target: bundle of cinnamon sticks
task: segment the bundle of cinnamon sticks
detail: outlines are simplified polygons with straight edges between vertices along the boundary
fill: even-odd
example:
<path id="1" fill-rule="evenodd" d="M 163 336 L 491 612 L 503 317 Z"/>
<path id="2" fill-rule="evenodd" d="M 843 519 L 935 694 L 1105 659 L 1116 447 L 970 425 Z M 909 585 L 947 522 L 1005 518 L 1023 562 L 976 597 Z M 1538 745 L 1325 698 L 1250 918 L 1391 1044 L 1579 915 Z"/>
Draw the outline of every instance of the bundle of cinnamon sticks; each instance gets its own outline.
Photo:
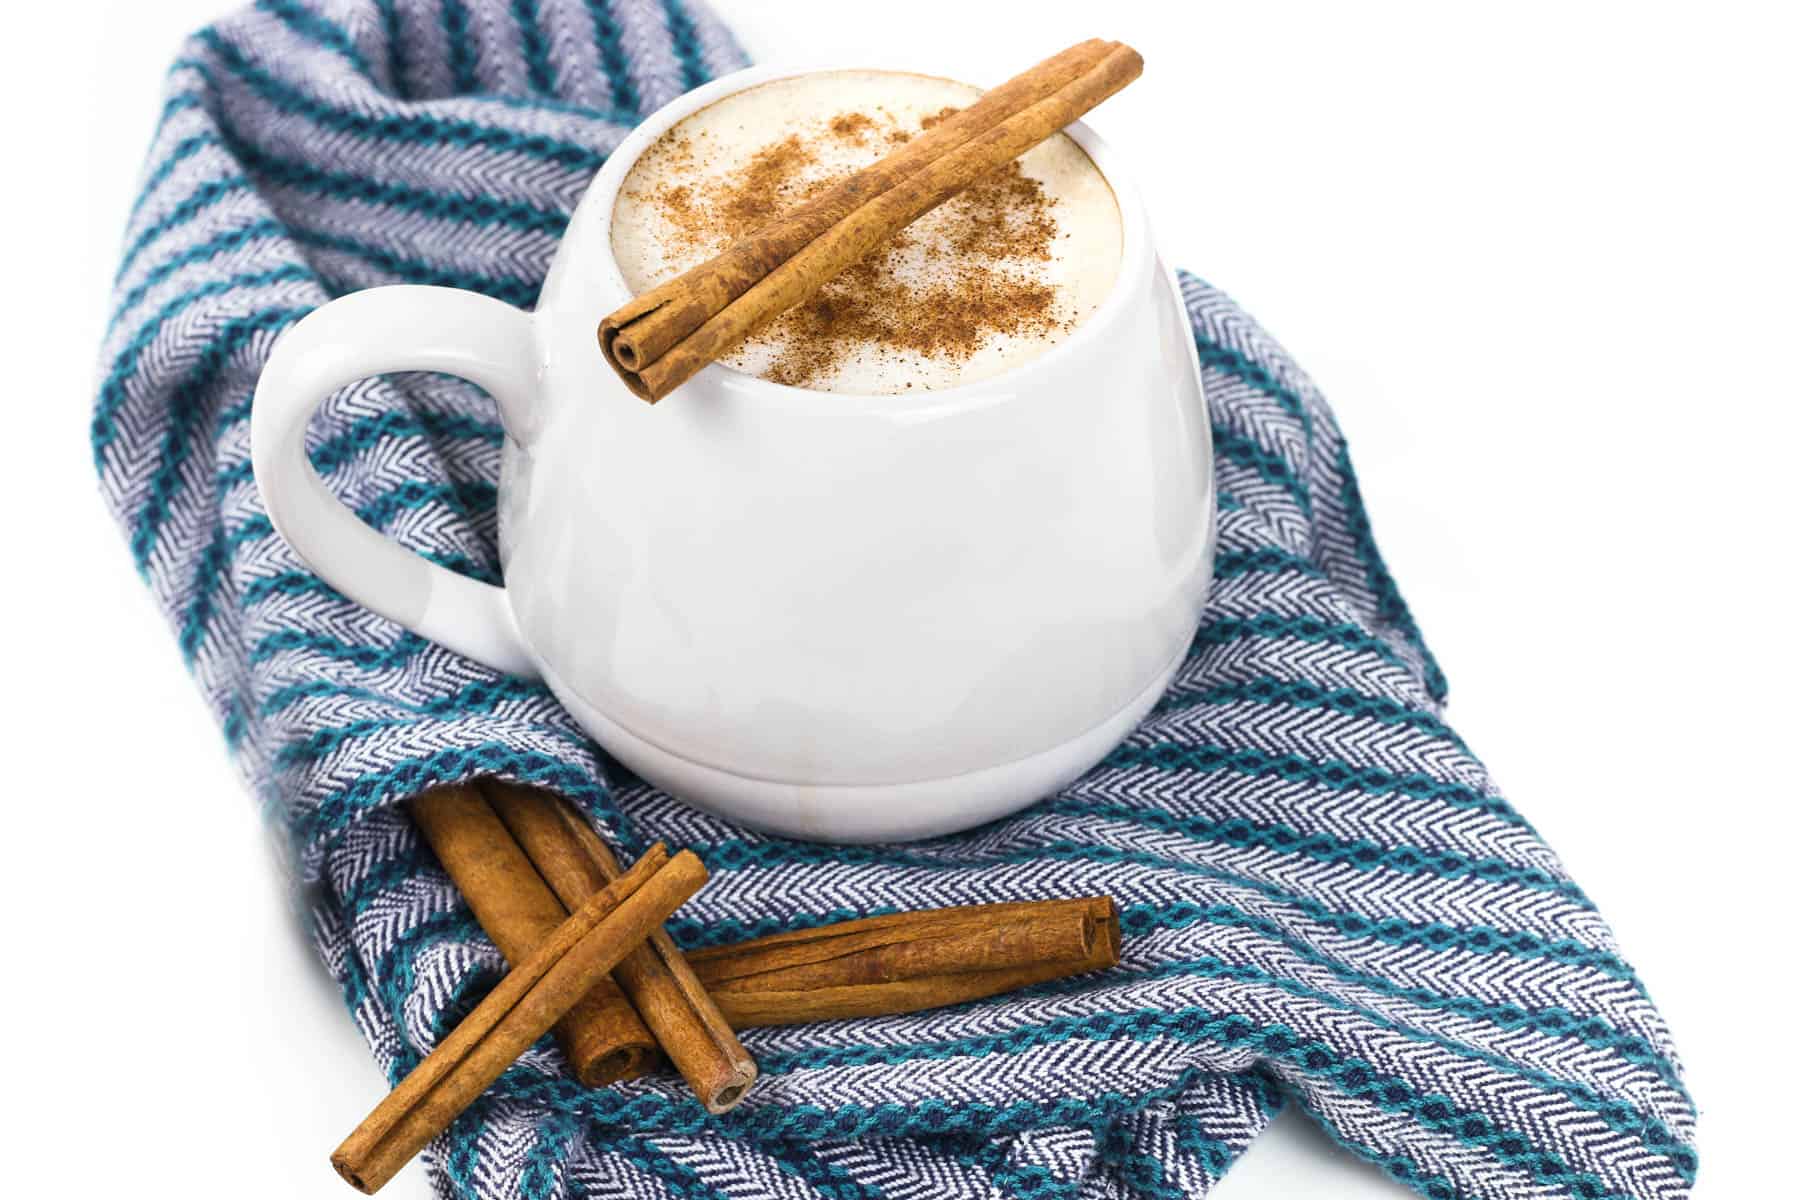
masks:
<path id="1" fill-rule="evenodd" d="M 671 858 L 660 844 L 653 847 L 626 874 L 593 895 L 512 970 L 476 1008 L 381 1103 L 334 1152 L 330 1161 L 341 1177 L 363 1192 L 374 1193 L 430 1140 L 440 1133 L 583 995 L 702 885 L 707 871 L 690 851 Z"/>
<path id="2" fill-rule="evenodd" d="M 703 884 L 707 872 L 690 851 L 671 856 L 658 844 L 624 872 L 585 819 L 553 794 L 493 780 L 421 794 L 411 804 L 414 820 L 512 969 L 488 997 L 400 1084 L 332 1155 L 333 1167 L 359 1190 L 374 1192 L 494 1081 L 517 1056 L 553 1027 L 577 1077 L 592 1087 L 658 1069 L 665 1055 L 709 1110 L 721 1113 L 741 1100 L 756 1077 L 756 1066 L 733 1032 L 737 1028 L 902 1013 L 996 995 L 1029 984 L 1111 967 L 1119 958 L 1117 910 L 1107 897 L 976 905 L 871 917 L 682 953 L 661 923 Z"/>
<path id="3" fill-rule="evenodd" d="M 1144 64 L 1136 51 L 1120 43 L 1094 39 L 1073 46 L 986 93 L 979 100 L 693 269 L 634 298 L 602 320 L 597 333 L 604 357 L 634 394 L 653 404 L 771 320 L 817 293 L 826 283 L 920 216 L 1061 130 L 1138 77 Z"/>

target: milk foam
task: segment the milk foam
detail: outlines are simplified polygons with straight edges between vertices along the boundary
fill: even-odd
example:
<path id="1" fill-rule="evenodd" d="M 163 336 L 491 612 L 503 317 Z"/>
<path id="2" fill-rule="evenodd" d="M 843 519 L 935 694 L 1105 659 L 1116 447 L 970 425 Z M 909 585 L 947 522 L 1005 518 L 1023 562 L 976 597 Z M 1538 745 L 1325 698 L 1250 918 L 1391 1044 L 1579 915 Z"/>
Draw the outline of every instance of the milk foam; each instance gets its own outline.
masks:
<path id="1" fill-rule="evenodd" d="M 967 205 L 954 200 L 914 222 L 881 261 L 880 295 L 908 295 L 934 313 L 934 296 L 1000 292 L 1049 297 L 1044 315 L 1014 330 L 986 329 L 969 344 L 920 347 L 894 344 L 894 338 L 859 334 L 862 323 L 779 320 L 720 361 L 735 370 L 824 391 L 873 395 L 943 389 L 990 377 L 1034 358 L 1063 339 L 1100 305 L 1116 280 L 1123 228 L 1116 199 L 1101 173 L 1072 139 L 1058 133 L 1017 160 L 1023 177 L 1037 183 L 1031 209 L 1002 210 L 1009 222 L 1054 222 L 1024 253 L 997 253 L 993 239 L 980 249 Z M 718 196 L 731 188 L 742 203 L 752 170 L 789 136 L 803 137 L 806 163 L 772 200 L 777 213 L 799 203 L 806 187 L 846 175 L 886 155 L 900 138 L 948 108 L 964 108 L 981 95 L 979 89 L 953 81 L 891 71 L 824 72 L 767 83 L 726 97 L 680 121 L 638 159 L 624 181 L 614 206 L 611 239 L 615 260 L 634 295 L 666 281 L 722 251 L 732 240 Z"/>

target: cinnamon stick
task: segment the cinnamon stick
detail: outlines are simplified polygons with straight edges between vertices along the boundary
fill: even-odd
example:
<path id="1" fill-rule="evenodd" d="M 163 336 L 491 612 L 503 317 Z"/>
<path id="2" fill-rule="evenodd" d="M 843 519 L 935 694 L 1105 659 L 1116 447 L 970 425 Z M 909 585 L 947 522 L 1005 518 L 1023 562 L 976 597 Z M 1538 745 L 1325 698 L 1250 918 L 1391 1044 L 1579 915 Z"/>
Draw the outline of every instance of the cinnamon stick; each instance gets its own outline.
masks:
<path id="1" fill-rule="evenodd" d="M 616 967 L 613 977 L 666 1055 L 710 1112 L 725 1112 L 741 1100 L 757 1076 L 756 1066 L 665 930 L 658 929 Z M 565 906 L 578 907 L 586 897 L 620 875 L 620 867 L 609 849 L 582 817 L 554 795 L 489 778 L 481 787 L 500 819 Z"/>
<path id="2" fill-rule="evenodd" d="M 501 982 L 376 1108 L 331 1156 L 332 1166 L 357 1189 L 373 1194 L 505 1071 L 508 1066 L 704 883 L 706 869 L 690 851 L 670 858 L 659 843 L 622 876 L 594 894 Z"/>
<path id="3" fill-rule="evenodd" d="M 1097 919 L 1095 907 L 1108 901 L 1085 899 L 988 904 L 895 914 L 770 935 L 749 941 L 695 952 L 696 959 L 706 964 L 706 980 L 713 984 L 754 976 L 769 979 L 778 971 L 784 981 L 798 982 L 815 977 L 828 984 L 876 983 L 973 970 L 996 970 L 1086 960 L 1092 953 L 1104 917 Z"/>
<path id="4" fill-rule="evenodd" d="M 1089 41 L 1070 48 L 988 93 L 979 101 L 785 217 L 770 223 L 713 259 L 632 300 L 602 320 L 598 332 L 602 352 L 632 392 L 653 404 L 765 323 L 816 293 L 825 283 L 912 221 L 1077 119 L 1142 74 L 1142 57 L 1121 43 Z"/>
<path id="5" fill-rule="evenodd" d="M 479 923 L 512 967 L 516 967 L 564 921 L 570 911 L 545 882 L 488 801 L 472 785 L 436 788 L 413 799 L 410 808 L 418 828 L 472 909 Z M 555 1034 L 575 1074 L 585 1086 L 596 1087 L 644 1073 L 653 1063 L 657 1048 L 655 1039 L 613 980 L 602 980 L 557 1023 Z"/>
<path id="6" fill-rule="evenodd" d="M 732 245 L 717 257 L 633 299 L 602 322 L 600 334 L 604 352 L 617 369 L 635 372 L 654 360 L 871 197 L 882 193 L 925 165 L 1055 91 L 1105 56 L 1115 44 L 1093 38 L 1063 51 L 983 95 L 978 101 L 921 133 L 893 153 L 825 190 L 819 195 Z"/>
<path id="7" fill-rule="evenodd" d="M 997 995 L 1030 984 L 1111 967 L 1119 961 L 1120 937 L 1117 910 L 1108 897 L 991 904 L 874 917 L 688 952 L 689 963 L 734 1028 L 903 1013 Z"/>

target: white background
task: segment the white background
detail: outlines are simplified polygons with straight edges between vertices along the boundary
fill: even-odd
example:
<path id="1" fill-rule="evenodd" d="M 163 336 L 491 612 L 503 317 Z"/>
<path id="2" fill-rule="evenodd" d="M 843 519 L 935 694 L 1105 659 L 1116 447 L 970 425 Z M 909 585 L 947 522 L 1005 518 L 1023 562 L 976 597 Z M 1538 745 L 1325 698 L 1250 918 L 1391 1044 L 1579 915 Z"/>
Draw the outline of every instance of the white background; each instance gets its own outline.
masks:
<path id="1" fill-rule="evenodd" d="M 1786 1191 L 1800 1006 L 1782 985 L 1792 976 L 1796 689 L 1793 472 L 1797 317 L 1796 20 L 1784 6 L 1054 3 L 907 0 L 880 10 L 819 3 L 720 3 L 755 57 L 913 56 L 921 67 L 988 83 L 1092 33 L 1131 41 L 1146 54 L 1147 74 L 1093 119 L 1141 175 L 1167 256 L 1237 295 L 1315 374 L 1346 426 L 1382 547 L 1452 682 L 1452 718 L 1602 907 L 1672 1023 L 1700 1103 L 1703 1200 Z M 9 8 L 4 87 L 4 494 L 5 745 L 4 993 L 14 1001 L 3 1108 L 7 1193 L 337 1196 L 325 1155 L 379 1096 L 383 1085 L 290 912 L 275 858 L 94 488 L 86 432 L 106 287 L 167 66 L 183 34 L 230 7 L 218 0 Z M 1295 1125 L 1232 1173 L 1227 1197 L 1399 1194 Z M 416 1166 L 393 1194 L 423 1194 Z"/>

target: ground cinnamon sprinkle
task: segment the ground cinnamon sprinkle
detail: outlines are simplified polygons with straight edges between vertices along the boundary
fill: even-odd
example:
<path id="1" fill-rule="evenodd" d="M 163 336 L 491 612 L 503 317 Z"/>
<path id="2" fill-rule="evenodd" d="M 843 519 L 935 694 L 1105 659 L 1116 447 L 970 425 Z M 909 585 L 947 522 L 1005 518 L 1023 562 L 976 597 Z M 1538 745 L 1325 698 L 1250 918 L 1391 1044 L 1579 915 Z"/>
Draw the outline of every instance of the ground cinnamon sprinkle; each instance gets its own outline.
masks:
<path id="1" fill-rule="evenodd" d="M 720 220 L 738 236 L 778 216 L 805 198 L 799 183 L 801 174 L 814 160 L 814 153 L 798 135 L 790 135 L 782 141 L 763 148 L 754 155 L 746 172 L 714 199 L 715 218 Z"/>
<path id="2" fill-rule="evenodd" d="M 836 137 L 862 142 L 875 125 L 874 120 L 865 113 L 852 112 L 837 115 L 829 123 L 829 129 Z"/>
<path id="3" fill-rule="evenodd" d="M 852 354 L 864 349 L 966 360 L 995 335 L 1042 336 L 1069 326 L 1058 310 L 1056 290 L 1019 269 L 1019 264 L 1049 260 L 1057 229 L 1052 198 L 1014 162 L 951 200 L 827 284 L 812 300 L 784 314 L 754 336 L 771 341 L 777 354 L 765 377 L 800 387 L 829 374 Z M 726 178 L 658 189 L 650 198 L 690 250 L 714 253 L 833 183 L 837 177 L 817 170 L 822 138 L 869 148 L 870 160 L 915 132 L 883 109 L 836 114 L 759 149 L 745 170 Z M 678 142 L 667 152 L 701 161 L 706 147 Z M 958 110 L 948 107 L 917 122 L 926 129 Z"/>

